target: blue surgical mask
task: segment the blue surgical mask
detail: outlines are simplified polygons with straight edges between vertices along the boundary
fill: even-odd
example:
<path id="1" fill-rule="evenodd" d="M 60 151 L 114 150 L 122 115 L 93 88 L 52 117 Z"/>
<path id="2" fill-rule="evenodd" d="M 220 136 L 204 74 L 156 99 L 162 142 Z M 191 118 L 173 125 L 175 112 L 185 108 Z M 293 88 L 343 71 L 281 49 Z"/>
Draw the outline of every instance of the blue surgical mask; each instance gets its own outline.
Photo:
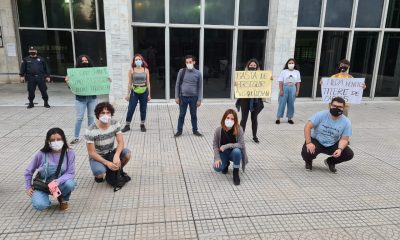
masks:
<path id="1" fill-rule="evenodd" d="M 135 64 L 137 67 L 141 67 L 143 62 L 141 61 L 143 60 L 135 60 Z"/>

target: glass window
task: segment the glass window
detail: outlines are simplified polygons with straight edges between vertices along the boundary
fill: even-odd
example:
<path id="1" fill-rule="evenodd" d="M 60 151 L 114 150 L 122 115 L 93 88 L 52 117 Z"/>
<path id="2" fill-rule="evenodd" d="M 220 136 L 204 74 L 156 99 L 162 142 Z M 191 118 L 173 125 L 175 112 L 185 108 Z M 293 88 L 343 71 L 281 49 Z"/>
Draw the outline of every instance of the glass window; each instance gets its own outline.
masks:
<path id="1" fill-rule="evenodd" d="M 328 27 L 350 27 L 350 23 L 352 14 L 353 4 L 353 0 L 327 0 L 326 12 L 325 21 L 325 26 Z"/>
<path id="2" fill-rule="evenodd" d="M 173 23 L 194 24 L 199 24 L 200 22 L 200 0 L 170 0 L 170 22 Z"/>
<path id="3" fill-rule="evenodd" d="M 374 32 L 355 32 L 354 37 L 351 58 L 351 64 L 349 72 L 354 77 L 361 78 L 365 78 L 365 82 L 367 87 L 363 92 L 363 97 L 369 97 L 370 93 L 372 78 L 377 47 L 378 33 Z"/>
<path id="4" fill-rule="evenodd" d="M 19 0 L 17 1 L 18 7 L 18 11 L 19 23 L 20 27 L 44 27 L 43 18 L 42 7 L 41 0 Z"/>
<path id="5" fill-rule="evenodd" d="M 239 30 L 238 35 L 237 55 L 236 70 L 243 70 L 246 64 L 250 59 L 254 58 L 258 60 L 263 69 L 264 58 L 265 60 L 266 31 L 260 30 Z"/>
<path id="6" fill-rule="evenodd" d="M 99 21 L 99 29 L 104 30 L 104 7 L 103 0 L 98 0 L 98 5 Z"/>
<path id="7" fill-rule="evenodd" d="M 380 61 L 380 65 L 376 87 L 375 97 L 395 97 L 399 96 L 400 74 L 400 33 L 385 33 L 381 57 Z"/>
<path id="8" fill-rule="evenodd" d="M 153 99 L 165 99 L 165 32 L 164 28 L 146 27 L 134 27 L 133 31 L 134 53 L 141 53 L 144 58 L 148 64 L 150 74 L 151 88 L 151 94 Z"/>
<path id="9" fill-rule="evenodd" d="M 318 31 L 297 31 L 296 39 L 295 52 L 294 56 L 300 68 L 301 78 L 302 79 L 299 95 L 299 97 L 312 97 L 313 84 L 315 65 L 318 37 Z"/>
<path id="10" fill-rule="evenodd" d="M 132 0 L 132 13 L 133 21 L 136 22 L 162 23 L 166 22 L 165 21 L 164 6 L 164 0 Z"/>
<path id="11" fill-rule="evenodd" d="M 244 0 L 240 1 L 239 14 L 239 25 L 252 26 L 267 26 L 268 24 L 268 16 L 269 4 L 269 0 L 249 0 L 243 1 Z"/>
<path id="12" fill-rule="evenodd" d="M 321 12 L 322 0 L 300 0 L 299 6 L 298 17 L 298 26 L 307 27 L 316 27 L 320 26 L 320 18 Z"/>
<path id="13" fill-rule="evenodd" d="M 83 54 L 89 56 L 93 62 L 95 66 L 107 66 L 106 55 L 106 51 L 105 32 L 87 32 L 79 31 L 74 33 L 75 49 L 76 57 Z"/>
<path id="14" fill-rule="evenodd" d="M 66 75 L 66 69 L 74 66 L 73 56 L 72 39 L 71 34 L 69 31 L 27 30 L 20 30 L 21 49 L 24 56 L 28 54 L 28 49 L 30 45 L 35 46 L 38 50 L 38 54 L 46 59 L 50 69 L 50 73 L 53 75 L 64 76 Z M 57 80 L 64 81 L 63 76 Z"/>
<path id="15" fill-rule="evenodd" d="M 79 29 L 96 29 L 96 13 L 95 0 L 73 0 L 72 3 L 73 10 L 74 28 Z"/>
<path id="16" fill-rule="evenodd" d="M 323 34 L 323 39 L 322 43 L 320 63 L 319 74 L 319 79 L 323 77 L 329 77 L 334 74 L 338 73 L 338 65 L 339 61 L 345 58 L 346 54 L 348 38 L 349 32 L 329 31 L 325 31 Z M 318 84 L 317 93 L 317 97 L 321 97 L 321 89 L 320 84 Z"/>
<path id="17" fill-rule="evenodd" d="M 229 98 L 231 89 L 231 80 L 232 36 L 232 30 L 205 29 L 204 40 L 204 62 L 203 77 L 204 81 L 203 96 L 210 98 Z"/>
<path id="18" fill-rule="evenodd" d="M 389 0 L 389 5 L 388 9 L 386 27 L 389 28 L 400 28 L 400 1 L 396 0 Z"/>
<path id="19" fill-rule="evenodd" d="M 47 24 L 49 28 L 70 28 L 70 18 L 69 3 L 64 0 L 45 0 L 46 10 L 47 20 Z"/>
<path id="20" fill-rule="evenodd" d="M 199 69 L 198 65 L 199 63 L 198 59 L 199 53 L 199 38 L 200 30 L 198 29 L 171 28 L 170 31 L 170 93 L 171 99 L 175 98 L 175 87 L 177 75 L 180 68 L 185 67 L 184 56 L 187 55 L 193 55 L 196 59 L 195 69 Z"/>
<path id="21" fill-rule="evenodd" d="M 378 28 L 380 27 L 384 0 L 359 0 L 358 7 L 356 25 L 356 27 L 361 27 Z"/>
<path id="22" fill-rule="evenodd" d="M 234 18 L 235 0 L 205 0 L 205 24 L 218 25 L 233 25 L 234 23 Z"/>

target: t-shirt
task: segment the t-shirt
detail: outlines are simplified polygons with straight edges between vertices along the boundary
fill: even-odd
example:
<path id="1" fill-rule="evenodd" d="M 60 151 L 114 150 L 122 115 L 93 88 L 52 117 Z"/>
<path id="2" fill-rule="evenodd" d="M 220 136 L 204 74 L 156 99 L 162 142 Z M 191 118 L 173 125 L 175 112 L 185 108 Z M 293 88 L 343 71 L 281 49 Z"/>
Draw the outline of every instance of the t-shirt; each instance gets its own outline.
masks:
<path id="1" fill-rule="evenodd" d="M 108 129 L 101 129 L 94 123 L 87 129 L 85 135 L 85 139 L 87 143 L 94 143 L 96 151 L 98 154 L 103 155 L 114 149 L 114 144 L 116 135 L 118 134 L 122 134 L 120 124 L 119 122 L 113 119 L 112 118 L 110 125 Z"/>
<path id="2" fill-rule="evenodd" d="M 335 74 L 330 77 L 333 78 L 353 78 L 353 76 L 349 74 L 345 73 L 340 73 L 342 72 Z"/>
<path id="3" fill-rule="evenodd" d="M 352 129 L 350 120 L 346 116 L 342 115 L 336 120 L 333 120 L 329 110 L 324 110 L 326 111 L 321 111 L 312 116 L 309 120 L 314 126 L 311 133 L 311 137 L 318 140 L 323 146 L 328 147 L 332 146 L 339 141 L 342 136 L 352 136 Z"/>
<path id="4" fill-rule="evenodd" d="M 234 130 L 233 128 L 227 132 L 222 128 L 221 129 L 221 135 L 220 144 L 221 146 L 224 145 L 231 143 L 236 143 L 236 138 L 234 134 L 233 135 Z"/>
<path id="5" fill-rule="evenodd" d="M 293 83 L 301 82 L 300 72 L 297 70 L 290 70 L 286 69 L 282 71 L 279 76 L 278 79 L 279 82 L 283 82 L 284 84 L 289 83 Z"/>

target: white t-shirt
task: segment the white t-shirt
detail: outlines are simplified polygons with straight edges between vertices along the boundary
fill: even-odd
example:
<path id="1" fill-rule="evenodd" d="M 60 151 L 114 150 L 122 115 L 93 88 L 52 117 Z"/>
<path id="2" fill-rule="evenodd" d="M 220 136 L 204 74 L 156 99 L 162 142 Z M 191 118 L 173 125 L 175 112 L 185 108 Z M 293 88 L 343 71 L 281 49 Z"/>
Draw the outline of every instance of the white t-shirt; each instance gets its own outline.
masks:
<path id="1" fill-rule="evenodd" d="M 301 82 L 300 72 L 297 70 L 290 70 L 286 69 L 282 71 L 279 76 L 278 79 L 279 82 L 283 82 L 284 84 L 288 83 L 292 83 L 294 84 L 298 82 Z"/>

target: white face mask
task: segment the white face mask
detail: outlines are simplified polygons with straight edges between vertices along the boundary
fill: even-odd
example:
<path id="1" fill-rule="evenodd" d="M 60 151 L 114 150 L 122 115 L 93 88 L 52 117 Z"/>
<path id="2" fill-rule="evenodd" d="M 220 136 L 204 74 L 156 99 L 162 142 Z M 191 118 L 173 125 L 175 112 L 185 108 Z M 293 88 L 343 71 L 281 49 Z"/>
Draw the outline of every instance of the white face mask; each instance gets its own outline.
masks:
<path id="1" fill-rule="evenodd" d="M 194 65 L 192 64 L 186 64 L 187 69 L 188 69 L 190 70 L 194 68 Z"/>
<path id="2" fill-rule="evenodd" d="M 295 64 L 288 64 L 288 68 L 291 70 L 293 70 L 295 66 Z"/>
<path id="3" fill-rule="evenodd" d="M 64 144 L 64 142 L 62 141 L 53 141 L 55 142 L 50 142 L 49 144 L 52 150 L 57 151 L 61 150 Z"/>
<path id="4" fill-rule="evenodd" d="M 99 118 L 100 121 L 106 124 L 110 122 L 111 118 L 112 117 L 105 114 L 103 116 L 102 114 Z"/>
<path id="5" fill-rule="evenodd" d="M 229 128 L 232 128 L 234 125 L 234 120 L 229 119 L 225 119 L 225 126 Z"/>

